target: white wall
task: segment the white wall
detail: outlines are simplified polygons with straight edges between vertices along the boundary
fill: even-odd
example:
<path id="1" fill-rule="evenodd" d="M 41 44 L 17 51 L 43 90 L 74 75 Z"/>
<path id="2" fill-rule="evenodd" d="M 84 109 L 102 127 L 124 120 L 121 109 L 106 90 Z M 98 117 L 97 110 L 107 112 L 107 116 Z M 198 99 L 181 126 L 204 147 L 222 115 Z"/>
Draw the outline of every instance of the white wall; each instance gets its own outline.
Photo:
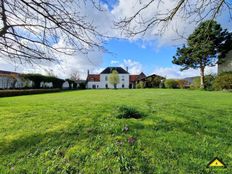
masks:
<path id="1" fill-rule="evenodd" d="M 124 88 L 129 88 L 129 74 L 119 74 L 119 84 L 117 84 L 117 88 L 123 88 L 122 85 L 124 85 Z M 106 84 L 108 84 L 108 88 L 114 88 L 114 87 L 111 83 L 110 85 L 109 78 L 110 74 L 100 74 L 100 88 L 106 88 Z M 107 76 L 107 81 L 106 79 Z M 123 80 L 124 78 L 124 82 Z"/>
<path id="2" fill-rule="evenodd" d="M 88 89 L 92 89 L 93 87 L 94 84 L 97 90 L 98 87 L 99 89 L 100 87 L 100 82 L 88 81 L 87 86 Z"/>

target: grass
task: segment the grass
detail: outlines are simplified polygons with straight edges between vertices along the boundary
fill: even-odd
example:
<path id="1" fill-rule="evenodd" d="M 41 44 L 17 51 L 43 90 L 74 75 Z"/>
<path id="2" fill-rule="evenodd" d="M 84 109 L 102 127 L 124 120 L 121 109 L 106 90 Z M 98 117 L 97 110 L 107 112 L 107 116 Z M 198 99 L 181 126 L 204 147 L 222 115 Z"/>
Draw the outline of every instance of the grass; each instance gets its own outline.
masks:
<path id="1" fill-rule="evenodd" d="M 209 173 L 232 174 L 232 93 L 160 89 L 142 89 L 140 90 L 90 90 L 36 95 L 4 98 L 0 98 L 0 173 L 84 173 L 143 173 L 192 174 Z M 139 119 L 117 119 L 117 108 L 123 105 L 134 108 L 147 115 Z M 227 165 L 227 169 L 206 169 L 208 162 L 216 156 L 222 159 Z"/>

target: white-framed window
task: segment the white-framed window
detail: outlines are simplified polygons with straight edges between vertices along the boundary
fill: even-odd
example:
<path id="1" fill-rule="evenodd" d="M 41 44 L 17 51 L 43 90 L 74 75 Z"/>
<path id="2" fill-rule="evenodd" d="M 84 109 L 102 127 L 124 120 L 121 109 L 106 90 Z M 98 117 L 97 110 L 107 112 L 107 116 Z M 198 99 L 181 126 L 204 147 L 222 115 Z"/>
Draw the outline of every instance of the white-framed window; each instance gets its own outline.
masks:
<path id="1" fill-rule="evenodd" d="M 105 81 L 108 81 L 108 76 L 105 76 Z"/>
<path id="2" fill-rule="evenodd" d="M 124 76 L 122 76 L 121 80 L 124 81 L 125 81 Z"/>

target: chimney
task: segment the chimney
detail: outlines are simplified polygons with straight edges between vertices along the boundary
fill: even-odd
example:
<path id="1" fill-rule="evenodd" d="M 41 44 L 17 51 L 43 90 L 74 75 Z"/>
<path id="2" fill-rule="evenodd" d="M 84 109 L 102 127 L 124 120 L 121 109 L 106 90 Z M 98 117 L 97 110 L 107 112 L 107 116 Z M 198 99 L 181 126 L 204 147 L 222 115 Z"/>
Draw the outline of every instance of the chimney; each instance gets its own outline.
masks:
<path id="1" fill-rule="evenodd" d="M 128 67 L 127 65 L 126 70 L 128 73 Z"/>
<path id="2" fill-rule="evenodd" d="M 89 68 L 87 71 L 87 77 L 89 74 Z"/>

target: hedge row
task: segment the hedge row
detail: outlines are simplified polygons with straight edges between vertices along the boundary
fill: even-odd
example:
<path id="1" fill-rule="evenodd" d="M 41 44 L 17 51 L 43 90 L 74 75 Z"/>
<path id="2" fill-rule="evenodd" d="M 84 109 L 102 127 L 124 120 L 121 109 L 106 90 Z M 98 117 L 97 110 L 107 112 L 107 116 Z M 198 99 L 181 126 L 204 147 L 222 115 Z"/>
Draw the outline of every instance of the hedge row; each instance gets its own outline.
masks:
<path id="1" fill-rule="evenodd" d="M 62 90 L 58 89 L 26 89 L 24 90 L 0 90 L 0 97 L 5 97 L 16 96 L 23 95 L 38 94 L 46 93 L 59 92 Z"/>

